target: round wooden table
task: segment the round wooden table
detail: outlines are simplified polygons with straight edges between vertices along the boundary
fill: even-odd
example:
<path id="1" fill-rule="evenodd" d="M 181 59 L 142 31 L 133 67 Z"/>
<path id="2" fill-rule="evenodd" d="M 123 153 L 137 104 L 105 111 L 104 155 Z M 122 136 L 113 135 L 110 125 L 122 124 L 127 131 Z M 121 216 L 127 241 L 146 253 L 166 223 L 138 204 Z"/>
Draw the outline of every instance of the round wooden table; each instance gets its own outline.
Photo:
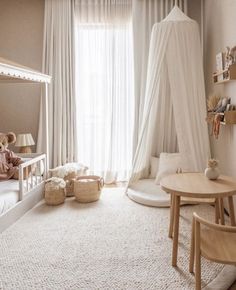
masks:
<path id="1" fill-rule="evenodd" d="M 202 173 L 180 173 L 167 176 L 162 179 L 160 183 L 163 190 L 171 194 L 170 226 L 169 236 L 172 236 L 172 232 L 174 234 L 173 238 L 172 259 L 172 266 L 177 266 L 178 245 L 179 225 L 180 205 L 181 197 L 185 197 L 197 199 L 208 199 L 215 198 L 219 205 L 219 200 L 226 197 L 228 198 L 229 206 L 229 211 L 231 223 L 232 226 L 235 226 L 235 217 L 234 210 L 233 197 L 236 193 L 236 178 L 221 175 L 217 180 L 210 180 Z"/>

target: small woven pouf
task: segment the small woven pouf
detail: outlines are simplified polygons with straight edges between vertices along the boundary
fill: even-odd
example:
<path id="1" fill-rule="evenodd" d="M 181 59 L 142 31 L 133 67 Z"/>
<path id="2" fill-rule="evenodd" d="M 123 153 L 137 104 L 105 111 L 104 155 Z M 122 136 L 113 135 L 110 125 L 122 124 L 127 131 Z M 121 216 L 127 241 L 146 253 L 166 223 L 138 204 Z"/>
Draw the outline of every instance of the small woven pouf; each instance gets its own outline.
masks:
<path id="1" fill-rule="evenodd" d="M 87 203 L 96 201 L 100 198 L 101 192 L 102 187 L 104 186 L 104 182 L 103 178 L 93 175 L 89 175 L 91 176 L 81 176 L 74 179 L 74 189 L 75 199 L 79 202 L 83 203 Z"/>
<path id="2" fill-rule="evenodd" d="M 45 201 L 47 205 L 58 205 L 64 203 L 65 199 L 65 191 L 66 183 L 62 178 L 52 177 L 46 181 L 45 188 Z"/>

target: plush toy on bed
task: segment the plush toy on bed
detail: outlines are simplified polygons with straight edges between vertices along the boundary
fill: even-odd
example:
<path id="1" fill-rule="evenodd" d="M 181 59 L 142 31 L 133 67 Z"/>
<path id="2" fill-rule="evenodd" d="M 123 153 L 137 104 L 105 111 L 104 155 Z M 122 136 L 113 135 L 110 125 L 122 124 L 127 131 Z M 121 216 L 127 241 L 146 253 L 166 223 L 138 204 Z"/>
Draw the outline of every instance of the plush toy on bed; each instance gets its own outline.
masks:
<path id="1" fill-rule="evenodd" d="M 11 132 L 6 134 L 4 133 L 0 133 L 0 181 L 5 180 L 7 180 L 11 178 L 17 179 L 18 178 L 18 174 L 19 166 L 22 162 L 21 158 L 17 157 L 14 152 L 8 149 L 8 144 L 12 144 L 16 141 L 16 137 L 14 133 Z"/>

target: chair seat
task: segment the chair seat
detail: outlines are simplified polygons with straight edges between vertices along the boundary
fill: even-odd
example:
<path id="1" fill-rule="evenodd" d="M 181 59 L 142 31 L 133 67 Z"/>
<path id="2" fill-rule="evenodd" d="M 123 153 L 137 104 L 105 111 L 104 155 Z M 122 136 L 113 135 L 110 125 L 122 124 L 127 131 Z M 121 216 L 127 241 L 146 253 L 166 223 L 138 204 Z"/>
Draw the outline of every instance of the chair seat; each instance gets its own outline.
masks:
<path id="1" fill-rule="evenodd" d="M 228 232 L 218 231 L 211 229 L 204 229 L 204 227 L 201 231 L 201 254 L 206 258 L 213 261 L 226 264 L 231 264 L 236 265 L 236 233 L 232 233 Z"/>

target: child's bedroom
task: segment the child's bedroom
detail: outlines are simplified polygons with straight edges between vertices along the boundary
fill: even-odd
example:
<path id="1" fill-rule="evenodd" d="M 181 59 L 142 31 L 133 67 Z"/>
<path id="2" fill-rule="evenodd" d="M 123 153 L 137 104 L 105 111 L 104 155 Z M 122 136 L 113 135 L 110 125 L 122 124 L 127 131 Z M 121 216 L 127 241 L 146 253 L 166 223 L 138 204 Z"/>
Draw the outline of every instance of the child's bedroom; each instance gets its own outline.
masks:
<path id="1" fill-rule="evenodd" d="M 236 284 L 236 131 L 236 0 L 0 0 L 0 102 L 1 106 L 0 125 L 0 290 L 70 290 L 236 290 Z"/>

